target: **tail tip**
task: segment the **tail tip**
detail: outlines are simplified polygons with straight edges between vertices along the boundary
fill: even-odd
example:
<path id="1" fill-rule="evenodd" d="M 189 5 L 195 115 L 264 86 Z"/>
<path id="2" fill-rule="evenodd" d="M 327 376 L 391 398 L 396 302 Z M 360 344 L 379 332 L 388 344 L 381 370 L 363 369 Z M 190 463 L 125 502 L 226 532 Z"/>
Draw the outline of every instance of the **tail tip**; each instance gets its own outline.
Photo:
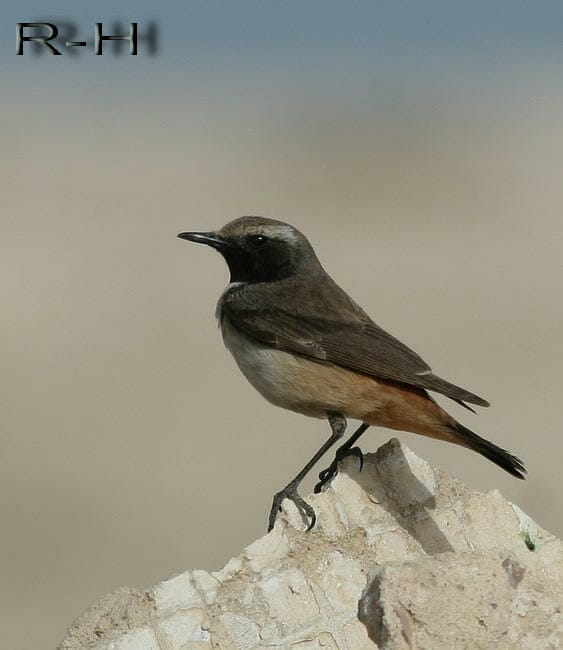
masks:
<path id="1" fill-rule="evenodd" d="M 461 444 L 470 448 L 487 458 L 516 478 L 524 481 L 527 471 L 523 462 L 521 459 L 502 448 L 476 434 L 456 421 L 452 428 L 461 438 Z"/>
<path id="2" fill-rule="evenodd" d="M 526 479 L 527 470 L 522 460 L 515 456 L 503 450 L 506 454 L 507 464 L 504 468 L 511 474 L 517 478 L 522 480 Z"/>

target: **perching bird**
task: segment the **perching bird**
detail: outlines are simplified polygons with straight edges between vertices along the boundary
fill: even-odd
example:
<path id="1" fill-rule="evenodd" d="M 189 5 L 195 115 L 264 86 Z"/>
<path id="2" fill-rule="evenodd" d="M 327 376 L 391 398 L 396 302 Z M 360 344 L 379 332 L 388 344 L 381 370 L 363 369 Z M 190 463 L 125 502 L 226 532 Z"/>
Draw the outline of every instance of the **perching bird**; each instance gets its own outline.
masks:
<path id="1" fill-rule="evenodd" d="M 285 222 L 254 216 L 247 216 L 232 221 L 216 232 L 187 232 L 178 234 L 180 238 L 208 245 L 220 252 L 227 262 L 231 281 L 219 299 L 216 312 L 225 344 L 248 381 L 272 404 L 309 416 L 328 419 L 332 435 L 290 483 L 273 497 L 268 530 L 272 529 L 284 498 L 290 499 L 309 520 L 309 529 L 315 524 L 315 510 L 296 492 L 300 482 L 317 461 L 345 434 L 346 418 L 359 419 L 363 424 L 337 451 L 333 463 L 320 474 L 316 492 L 336 474 L 338 460 L 349 454 L 361 455 L 361 451 L 353 446 L 369 425 L 417 433 L 473 449 L 518 478 L 524 478 L 525 468 L 518 458 L 466 428 L 440 407 L 427 391 L 440 393 L 471 410 L 466 403 L 487 407 L 486 400 L 435 375 L 421 357 L 377 325 L 325 272 L 307 238 L 295 228 Z"/>

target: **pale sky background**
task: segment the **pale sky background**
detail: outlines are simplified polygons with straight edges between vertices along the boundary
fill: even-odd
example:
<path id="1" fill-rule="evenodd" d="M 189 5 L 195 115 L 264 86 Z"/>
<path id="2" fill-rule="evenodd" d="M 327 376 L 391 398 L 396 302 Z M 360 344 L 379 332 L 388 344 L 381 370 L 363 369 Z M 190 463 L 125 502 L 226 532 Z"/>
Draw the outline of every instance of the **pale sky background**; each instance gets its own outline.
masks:
<path id="1" fill-rule="evenodd" d="M 152 2 L 96 3 L 56 2 L 56 14 L 45 2 L 3 2 L 0 20 L 2 231 L 0 242 L 2 457 L 0 475 L 2 636 L 12 650 L 54 647 L 73 618 L 103 594 L 124 584 L 143 587 L 190 567 L 216 569 L 264 531 L 272 495 L 288 481 L 328 436 L 327 425 L 277 409 L 263 401 L 246 383 L 222 344 L 212 312 L 229 275 L 220 257 L 174 238 L 179 231 L 214 228 L 244 213 L 287 219 L 309 236 L 327 270 L 379 323 L 421 354 L 439 374 L 490 399 L 493 406 L 476 416 L 448 407 L 463 423 L 526 460 L 530 479 L 520 483 L 472 452 L 408 434 L 397 435 L 420 455 L 479 490 L 498 489 L 553 533 L 563 534 L 561 511 L 562 274 L 563 224 L 563 5 L 559 2 L 401 2 L 345 1 L 176 2 L 156 11 Z M 92 50 L 59 57 L 15 56 L 15 22 L 43 19 L 76 21 L 80 36 L 92 39 L 94 21 L 139 20 L 139 34 L 151 19 L 158 25 L 159 51 L 149 58 L 140 43 L 138 57 L 94 56 Z M 362 438 L 364 451 L 372 450 L 396 433 L 372 429 Z"/>

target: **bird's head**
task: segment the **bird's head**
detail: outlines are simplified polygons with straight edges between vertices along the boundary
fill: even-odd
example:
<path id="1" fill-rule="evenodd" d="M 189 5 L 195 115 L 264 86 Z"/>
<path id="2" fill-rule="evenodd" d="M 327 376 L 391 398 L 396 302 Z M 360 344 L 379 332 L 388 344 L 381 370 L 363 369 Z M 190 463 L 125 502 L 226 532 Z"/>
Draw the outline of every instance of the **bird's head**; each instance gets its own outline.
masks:
<path id="1" fill-rule="evenodd" d="M 258 216 L 245 216 L 230 222 L 217 231 L 209 232 L 185 232 L 178 235 L 182 239 L 205 244 L 219 251 L 225 259 L 229 267 L 232 282 L 270 282 L 286 278 L 299 273 L 308 273 L 321 267 L 309 242 L 303 234 L 287 223 Z"/>

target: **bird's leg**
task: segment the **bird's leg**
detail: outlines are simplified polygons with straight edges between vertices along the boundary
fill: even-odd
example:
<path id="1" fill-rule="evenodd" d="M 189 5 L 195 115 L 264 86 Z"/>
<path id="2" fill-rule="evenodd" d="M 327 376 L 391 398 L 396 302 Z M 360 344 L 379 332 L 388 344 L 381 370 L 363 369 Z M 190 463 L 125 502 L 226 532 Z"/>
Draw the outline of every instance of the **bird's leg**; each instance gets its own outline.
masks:
<path id="1" fill-rule="evenodd" d="M 334 459 L 330 466 L 319 473 L 319 481 L 314 488 L 314 493 L 319 493 L 324 485 L 330 481 L 336 474 L 338 469 L 338 462 L 347 456 L 352 455 L 356 456 L 360 462 L 360 470 L 362 469 L 363 463 L 363 454 L 359 447 L 353 447 L 354 444 L 370 425 L 362 423 L 358 428 L 342 446 L 337 449 Z"/>
<path id="2" fill-rule="evenodd" d="M 346 420 L 341 414 L 335 413 L 330 413 L 327 415 L 332 433 L 330 437 L 305 466 L 286 487 L 274 496 L 269 518 L 268 533 L 272 530 L 284 499 L 287 498 L 294 502 L 300 513 L 310 520 L 307 530 L 309 530 L 314 526 L 316 519 L 316 515 L 313 507 L 309 504 L 298 494 L 297 489 L 302 480 L 310 470 L 327 451 L 343 436 L 346 429 Z"/>

